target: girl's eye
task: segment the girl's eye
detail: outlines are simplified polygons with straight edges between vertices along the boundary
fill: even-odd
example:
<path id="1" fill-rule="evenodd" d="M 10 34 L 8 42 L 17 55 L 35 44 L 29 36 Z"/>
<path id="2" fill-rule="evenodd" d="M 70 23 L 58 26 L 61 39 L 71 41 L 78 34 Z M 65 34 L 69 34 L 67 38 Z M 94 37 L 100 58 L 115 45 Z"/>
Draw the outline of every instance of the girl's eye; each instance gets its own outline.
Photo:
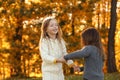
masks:
<path id="1" fill-rule="evenodd" d="M 58 26 L 58 24 L 55 24 L 55 26 Z"/>
<path id="2" fill-rule="evenodd" d="M 53 24 L 51 25 L 49 26 L 51 27 L 58 26 L 58 24 Z"/>
<path id="3" fill-rule="evenodd" d="M 50 25 L 50 27 L 53 27 L 53 25 Z"/>

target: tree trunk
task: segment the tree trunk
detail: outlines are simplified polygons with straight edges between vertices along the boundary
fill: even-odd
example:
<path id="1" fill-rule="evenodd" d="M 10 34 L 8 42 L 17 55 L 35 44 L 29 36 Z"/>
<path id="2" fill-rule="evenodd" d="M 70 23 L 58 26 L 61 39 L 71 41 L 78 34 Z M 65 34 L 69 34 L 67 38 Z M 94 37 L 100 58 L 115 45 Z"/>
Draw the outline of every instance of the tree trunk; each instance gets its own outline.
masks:
<path id="1" fill-rule="evenodd" d="M 23 72 L 22 74 L 22 68 L 21 67 L 22 63 L 21 59 L 22 53 L 21 54 L 22 46 L 22 35 L 23 27 L 22 23 L 23 21 L 22 16 L 23 18 L 22 11 L 23 5 L 25 0 L 20 0 L 20 1 L 19 5 L 20 3 L 19 15 L 16 15 L 17 21 L 16 33 L 15 34 L 14 39 L 16 46 L 15 46 L 17 50 L 16 49 L 15 56 L 14 57 L 17 62 L 15 63 L 18 65 L 14 65 L 16 75 L 15 73 L 15 76 L 24 77 L 25 76 Z"/>
<path id="2" fill-rule="evenodd" d="M 22 32 L 23 28 L 22 25 L 22 21 L 18 19 L 18 23 L 17 21 L 18 26 L 16 28 L 16 33 L 14 37 L 14 42 L 16 46 L 15 45 L 15 49 L 17 49 L 15 53 L 14 58 L 17 62 L 14 64 L 18 64 L 13 66 L 15 69 L 15 74 L 16 72 L 15 76 L 22 76 L 21 62 L 21 54 L 22 40 Z"/>
<path id="3" fill-rule="evenodd" d="M 72 18 L 72 24 L 71 22 L 72 26 L 71 24 L 72 30 L 72 34 L 74 37 L 75 32 L 74 28 L 75 30 L 74 25 L 74 18 Z"/>
<path id="4" fill-rule="evenodd" d="M 111 17 L 110 15 L 111 18 L 110 23 L 110 27 L 108 35 L 108 56 L 107 60 L 108 58 L 107 63 L 107 65 L 108 69 L 107 67 L 108 73 L 117 72 L 116 66 L 115 55 L 115 38 L 114 40 L 115 36 L 116 24 L 117 17 L 116 10 L 116 8 L 117 0 L 112 0 L 111 3 Z"/>

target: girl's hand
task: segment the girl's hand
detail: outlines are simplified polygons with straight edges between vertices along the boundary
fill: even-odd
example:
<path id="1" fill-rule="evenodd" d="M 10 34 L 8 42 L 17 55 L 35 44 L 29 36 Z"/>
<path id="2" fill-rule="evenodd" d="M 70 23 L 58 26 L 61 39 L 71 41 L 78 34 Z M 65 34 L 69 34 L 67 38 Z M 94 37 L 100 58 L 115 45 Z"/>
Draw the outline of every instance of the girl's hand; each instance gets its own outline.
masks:
<path id="1" fill-rule="evenodd" d="M 80 72 L 80 70 L 79 66 L 73 66 L 74 70 L 74 72 Z"/>
<path id="2" fill-rule="evenodd" d="M 58 59 L 57 58 L 57 62 L 66 63 L 66 60 L 62 57 Z"/>

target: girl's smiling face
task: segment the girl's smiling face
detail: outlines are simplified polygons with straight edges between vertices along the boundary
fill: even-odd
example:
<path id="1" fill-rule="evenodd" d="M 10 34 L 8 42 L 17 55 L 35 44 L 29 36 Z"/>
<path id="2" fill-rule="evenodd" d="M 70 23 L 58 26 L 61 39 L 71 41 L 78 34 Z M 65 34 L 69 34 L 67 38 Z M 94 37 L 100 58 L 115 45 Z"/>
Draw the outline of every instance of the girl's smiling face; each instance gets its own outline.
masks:
<path id="1" fill-rule="evenodd" d="M 49 23 L 48 28 L 47 26 L 47 31 L 46 31 L 50 37 L 50 34 L 52 36 L 56 36 L 56 35 L 58 32 L 58 24 L 56 20 L 54 19 L 52 19 Z"/>

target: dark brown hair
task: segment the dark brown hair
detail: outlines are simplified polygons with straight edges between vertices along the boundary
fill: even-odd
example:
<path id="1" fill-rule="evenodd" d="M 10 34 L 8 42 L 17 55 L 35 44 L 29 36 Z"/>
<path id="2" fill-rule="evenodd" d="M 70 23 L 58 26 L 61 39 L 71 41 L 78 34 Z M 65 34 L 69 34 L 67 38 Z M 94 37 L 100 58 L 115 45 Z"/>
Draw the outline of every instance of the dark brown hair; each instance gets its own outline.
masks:
<path id="1" fill-rule="evenodd" d="M 92 45 L 97 47 L 99 49 L 100 53 L 100 56 L 101 54 L 104 60 L 104 53 L 101 41 L 101 38 L 99 33 L 96 29 L 91 27 L 92 28 L 88 28 L 84 30 L 81 34 L 81 39 L 84 46 L 88 45 Z"/>

